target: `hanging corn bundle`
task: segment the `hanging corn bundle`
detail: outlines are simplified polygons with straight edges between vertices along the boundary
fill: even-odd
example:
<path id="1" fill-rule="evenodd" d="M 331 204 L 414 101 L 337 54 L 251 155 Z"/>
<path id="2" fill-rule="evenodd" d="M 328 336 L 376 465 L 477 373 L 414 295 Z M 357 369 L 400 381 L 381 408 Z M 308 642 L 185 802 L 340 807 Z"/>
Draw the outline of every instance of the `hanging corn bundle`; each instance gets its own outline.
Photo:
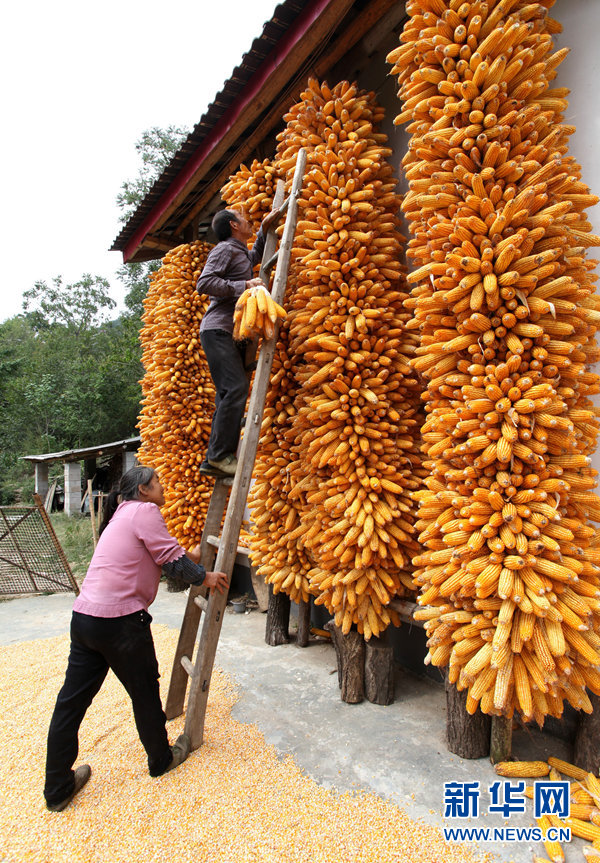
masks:
<path id="1" fill-rule="evenodd" d="M 264 217 L 272 208 L 272 203 L 278 178 L 275 167 L 268 158 L 261 162 L 254 159 L 249 168 L 242 164 L 237 172 L 230 177 L 228 182 L 221 188 L 221 196 L 229 209 L 242 212 L 253 227 L 256 236 Z M 250 249 L 255 239 L 255 235 L 249 243 Z"/>
<path id="2" fill-rule="evenodd" d="M 200 541 L 213 483 L 205 479 L 198 470 L 206 451 L 214 402 L 214 389 L 206 360 L 199 341 L 199 324 L 209 302 L 195 291 L 195 285 L 212 245 L 197 241 L 176 247 L 166 255 L 159 270 L 152 274 L 150 287 L 144 302 L 143 326 L 140 336 L 143 352 L 142 357 L 145 373 L 142 383 L 142 408 L 139 425 L 142 444 L 138 454 L 140 462 L 159 470 L 165 494 L 165 505 L 162 510 L 169 530 L 185 547 L 191 547 Z"/>
<path id="3" fill-rule="evenodd" d="M 516 708 L 526 720 L 561 714 L 564 700 L 588 712 L 591 707 L 585 688 L 600 694 L 600 554 L 587 519 L 600 520 L 600 501 L 592 491 L 596 473 L 589 467 L 598 432 L 597 410 L 588 397 L 600 390 L 598 377 L 588 367 L 600 357 L 594 341 L 600 310 L 584 249 L 599 244 L 583 211 L 598 200 L 580 179 L 580 168 L 566 152 L 573 128 L 563 123 L 567 91 L 549 86 L 567 50 L 553 53 L 552 36 L 561 27 L 546 15 L 551 3 L 412 0 L 400 46 L 387 57 L 399 79 L 403 109 L 396 123 L 410 122 L 411 142 L 403 163 L 410 190 L 402 204 L 412 233 L 408 253 L 413 261 L 411 306 L 422 342 L 411 365 L 424 377 L 427 418 L 422 430 L 428 476 L 425 490 L 418 491 L 420 540 L 428 550 L 414 560 L 429 640 L 429 661 L 449 668 L 449 680 L 468 692 L 467 710 L 509 715 Z"/>
<path id="4" fill-rule="evenodd" d="M 346 633 L 354 623 L 366 638 L 383 630 L 395 616 L 385 606 L 411 583 L 408 573 L 410 551 L 415 549 L 410 494 L 417 486 L 418 449 L 414 439 L 418 397 L 408 361 L 415 341 L 406 331 L 400 237 L 396 215 L 399 203 L 385 136 L 374 131 L 384 115 L 373 96 L 344 81 L 332 90 L 312 79 L 300 102 L 286 116 L 287 128 L 280 136 L 275 167 L 290 182 L 300 146 L 308 150 L 308 167 L 299 204 L 301 213 L 292 260 L 291 285 L 286 298 L 287 319 L 282 333 L 273 381 L 286 382 L 285 399 L 267 406 L 252 495 L 252 512 L 257 531 L 252 543 L 253 558 L 275 588 L 305 598 L 310 590 L 334 615 Z M 281 546 L 274 543 L 264 515 L 275 507 L 281 526 Z M 276 491 L 269 485 L 278 472 L 286 476 Z"/>

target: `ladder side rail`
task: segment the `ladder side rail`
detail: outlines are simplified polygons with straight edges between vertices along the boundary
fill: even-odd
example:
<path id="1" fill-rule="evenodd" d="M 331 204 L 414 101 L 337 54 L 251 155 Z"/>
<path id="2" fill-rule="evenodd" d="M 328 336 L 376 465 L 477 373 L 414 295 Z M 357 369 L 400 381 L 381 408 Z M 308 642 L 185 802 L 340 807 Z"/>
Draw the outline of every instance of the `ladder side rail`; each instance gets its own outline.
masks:
<path id="1" fill-rule="evenodd" d="M 278 324 L 271 340 L 264 340 L 260 352 L 252 390 L 236 473 L 223 528 L 220 545 L 214 569 L 231 575 L 237 551 L 237 545 L 261 430 L 262 418 L 278 334 Z M 185 731 L 190 737 L 192 750 L 201 746 L 212 670 L 228 595 L 211 591 L 208 608 L 201 634 L 195 671 L 190 688 Z M 301 190 L 306 161 L 306 153 L 303 149 L 299 151 L 272 292 L 274 299 L 281 304 L 285 293 L 290 260 L 297 219 L 297 200 Z"/>
<path id="2" fill-rule="evenodd" d="M 268 286 L 270 277 L 269 269 L 266 265 L 277 253 L 277 236 L 274 226 L 267 231 L 259 275 L 264 284 Z M 276 186 L 272 208 L 282 210 L 283 206 L 285 192 L 285 188 L 283 180 L 278 180 Z"/>
<path id="3" fill-rule="evenodd" d="M 259 275 L 259 276 L 267 287 L 269 285 L 270 277 L 270 261 L 277 258 L 277 237 L 274 227 L 267 231 Z M 259 338 L 255 337 L 248 342 L 245 351 L 245 366 L 249 380 L 256 365 L 256 359 L 258 351 Z M 278 180 L 276 185 L 276 189 L 273 201 L 273 208 L 281 208 L 285 193 L 284 181 Z"/>
<path id="4" fill-rule="evenodd" d="M 190 587 L 174 659 L 165 709 L 167 719 L 173 719 L 183 712 L 188 679 L 188 672 L 182 662 L 182 657 L 187 657 L 191 662 L 202 612 L 194 600 L 199 595 L 206 597 L 208 592 L 207 588 L 201 585 Z M 214 548 L 208 541 L 208 537 L 219 531 L 227 500 L 227 494 L 231 483 L 217 478 L 212 493 L 202 535 L 200 564 L 208 571 L 212 571 L 215 553 Z"/>
<path id="5" fill-rule="evenodd" d="M 297 221 L 298 201 L 302 188 L 307 159 L 306 149 L 301 148 L 298 153 L 296 165 L 292 183 L 292 188 L 288 200 L 288 211 L 281 241 L 274 280 L 271 295 L 278 304 L 283 305 L 287 282 L 290 261 Z M 277 332 L 273 338 L 276 344 Z"/>

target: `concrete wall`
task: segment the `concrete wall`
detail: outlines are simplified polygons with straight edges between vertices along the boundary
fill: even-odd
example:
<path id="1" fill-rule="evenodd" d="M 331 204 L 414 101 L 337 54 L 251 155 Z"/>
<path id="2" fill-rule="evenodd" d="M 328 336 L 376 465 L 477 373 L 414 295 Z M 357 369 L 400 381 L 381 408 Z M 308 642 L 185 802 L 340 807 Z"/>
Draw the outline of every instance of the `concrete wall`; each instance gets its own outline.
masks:
<path id="1" fill-rule="evenodd" d="M 82 499 L 81 480 L 82 477 L 81 464 L 78 460 L 73 462 L 65 462 L 64 467 L 64 510 L 67 515 L 76 515 L 80 513 Z"/>

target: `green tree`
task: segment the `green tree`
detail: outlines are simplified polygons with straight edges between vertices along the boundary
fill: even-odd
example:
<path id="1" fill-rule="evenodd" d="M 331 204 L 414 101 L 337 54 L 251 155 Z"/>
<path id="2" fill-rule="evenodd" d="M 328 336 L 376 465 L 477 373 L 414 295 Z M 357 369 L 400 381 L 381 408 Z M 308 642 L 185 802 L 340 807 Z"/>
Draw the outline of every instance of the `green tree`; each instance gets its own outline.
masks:
<path id="1" fill-rule="evenodd" d="M 122 265 L 117 272 L 120 279 L 127 289 L 124 302 L 128 310 L 128 315 L 140 319 L 143 313 L 143 302 L 149 287 L 149 280 L 151 273 L 159 269 L 161 265 L 160 260 L 146 262 L 136 262 Z"/>
<path id="2" fill-rule="evenodd" d="M 133 179 L 124 181 L 117 197 L 117 204 L 121 210 L 121 221 L 126 222 L 139 205 L 179 148 L 188 131 L 184 128 L 170 125 L 165 129 L 154 127 L 144 131 L 135 146 L 141 160 L 141 166 L 137 176 Z"/>
<path id="3" fill-rule="evenodd" d="M 142 162 L 138 174 L 134 179 L 123 182 L 117 198 L 117 204 L 121 211 L 121 221 L 126 222 L 144 199 L 156 180 L 162 173 L 189 132 L 181 127 L 169 126 L 165 129 L 154 127 L 144 131 L 135 146 Z M 131 315 L 141 318 L 143 311 L 143 300 L 148 290 L 150 274 L 159 268 L 160 260 L 123 264 L 117 271 L 118 277 L 127 289 L 125 303 Z"/>
<path id="4" fill-rule="evenodd" d="M 33 326 L 38 329 L 46 329 L 55 324 L 61 324 L 70 330 L 83 331 L 99 324 L 107 318 L 108 311 L 113 309 L 116 304 L 109 294 L 110 284 L 105 278 L 98 276 L 93 277 L 89 274 L 84 274 L 80 280 L 72 284 L 64 284 L 61 276 L 55 277 L 50 285 L 44 281 L 37 281 L 33 287 L 23 293 L 23 309 Z"/>

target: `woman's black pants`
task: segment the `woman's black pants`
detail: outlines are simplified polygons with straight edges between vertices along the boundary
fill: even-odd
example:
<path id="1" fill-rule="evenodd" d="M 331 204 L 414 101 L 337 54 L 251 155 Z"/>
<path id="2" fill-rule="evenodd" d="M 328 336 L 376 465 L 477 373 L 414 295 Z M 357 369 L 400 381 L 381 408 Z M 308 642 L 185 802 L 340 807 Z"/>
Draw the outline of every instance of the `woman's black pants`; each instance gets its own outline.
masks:
<path id="1" fill-rule="evenodd" d="M 121 682 L 131 698 L 137 730 L 148 757 L 149 772 L 153 777 L 162 774 L 171 763 L 172 755 L 165 726 L 166 717 L 161 705 L 158 680 L 159 672 L 150 626 L 152 618 L 148 612 L 141 610 L 125 616 L 113 618 L 101 618 L 73 612 L 71 624 L 71 647 L 64 684 L 58 695 L 48 734 L 45 789 L 43 794 L 50 805 L 60 803 L 72 792 L 74 785 L 73 765 L 78 755 L 78 730 L 88 708 L 101 687 L 110 667 Z"/>

